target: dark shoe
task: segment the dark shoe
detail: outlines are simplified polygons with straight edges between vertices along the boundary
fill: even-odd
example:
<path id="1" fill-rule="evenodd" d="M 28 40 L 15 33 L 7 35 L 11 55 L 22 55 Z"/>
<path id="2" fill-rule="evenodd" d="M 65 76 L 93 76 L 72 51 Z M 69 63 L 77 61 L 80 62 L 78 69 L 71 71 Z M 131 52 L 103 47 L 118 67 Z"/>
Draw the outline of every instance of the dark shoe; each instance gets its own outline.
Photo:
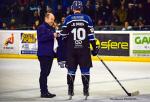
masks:
<path id="1" fill-rule="evenodd" d="M 72 85 L 68 85 L 68 95 L 73 96 L 74 96 L 74 86 Z"/>
<path id="2" fill-rule="evenodd" d="M 52 98 L 56 96 L 55 94 L 47 93 L 43 94 L 41 94 L 41 98 Z"/>
<path id="3" fill-rule="evenodd" d="M 68 95 L 70 96 L 74 96 L 74 92 L 72 91 L 68 91 Z"/>

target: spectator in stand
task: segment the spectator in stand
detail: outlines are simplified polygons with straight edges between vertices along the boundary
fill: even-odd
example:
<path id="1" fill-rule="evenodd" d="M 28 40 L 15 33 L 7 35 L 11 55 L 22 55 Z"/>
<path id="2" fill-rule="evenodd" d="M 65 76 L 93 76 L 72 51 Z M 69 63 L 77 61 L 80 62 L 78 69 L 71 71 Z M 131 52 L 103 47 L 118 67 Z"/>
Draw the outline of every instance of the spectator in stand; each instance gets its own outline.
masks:
<path id="1" fill-rule="evenodd" d="M 132 29 L 135 30 L 139 30 L 138 25 L 138 21 L 137 20 L 133 22 L 133 26 Z"/>
<path id="2" fill-rule="evenodd" d="M 128 21 L 125 21 L 124 24 L 124 28 L 123 26 L 122 31 L 132 30 L 132 27 L 130 26 Z"/>
<path id="3" fill-rule="evenodd" d="M 95 8 L 95 22 L 97 23 L 100 18 L 99 15 L 101 15 L 99 12 L 100 5 L 98 1 L 96 1 Z"/>
<path id="4" fill-rule="evenodd" d="M 62 28 L 63 23 L 64 25 L 65 17 L 62 17 L 61 20 L 62 21 L 58 24 L 60 31 Z"/>
<path id="5" fill-rule="evenodd" d="M 14 18 L 12 18 L 10 22 L 9 30 L 10 29 L 11 30 L 15 30 L 16 28 L 16 19 Z"/>
<path id="6" fill-rule="evenodd" d="M 3 23 L 1 17 L 0 20 L 0 30 L 3 29 Z"/>
<path id="7" fill-rule="evenodd" d="M 28 21 L 27 17 L 28 19 L 27 14 L 27 12 L 25 6 L 21 6 L 17 9 L 20 9 L 18 10 L 17 23 L 19 23 L 19 26 L 25 26 L 29 23 L 26 21 Z"/>
<path id="8" fill-rule="evenodd" d="M 128 20 L 131 25 L 134 25 L 134 22 L 138 21 L 138 19 L 142 19 L 144 22 L 144 26 L 146 25 L 150 25 L 150 15 L 149 11 L 150 7 L 150 0 L 81 0 L 83 3 L 83 13 L 87 14 L 91 17 L 96 27 L 100 19 L 105 24 L 102 26 L 107 26 L 111 25 L 111 22 L 114 22 L 116 26 L 123 25 L 126 19 L 127 20 Z M 31 28 L 35 22 L 33 22 L 34 16 L 34 12 L 37 11 L 39 12 L 40 20 L 42 23 L 44 20 L 44 12 L 48 11 L 47 10 L 53 8 L 51 9 L 55 12 L 56 20 L 59 24 L 61 22 L 61 18 L 70 14 L 72 14 L 72 12 L 70 12 L 70 8 L 68 8 L 74 0 L 2 0 L 0 4 L 0 17 L 6 22 L 4 23 L 8 25 L 8 29 L 10 24 L 9 20 L 10 21 L 13 17 L 16 21 L 16 27 L 23 27 L 21 26 L 29 27 Z M 116 13 L 111 13 L 115 11 Z"/>
<path id="9" fill-rule="evenodd" d="M 105 24 L 110 24 L 112 23 L 108 22 L 109 18 L 111 15 L 111 13 L 113 9 L 112 4 L 112 0 L 107 0 L 106 5 L 106 13 Z"/>
<path id="10" fill-rule="evenodd" d="M 40 12 L 40 14 L 39 12 L 41 22 L 45 21 L 44 20 L 44 16 L 46 11 L 46 5 L 44 1 L 45 0 L 41 0 L 40 5 L 39 3 Z"/>
<path id="11" fill-rule="evenodd" d="M 139 3 L 138 6 L 138 10 L 137 8 L 138 12 L 138 19 L 145 19 L 145 14 L 144 16 L 145 11 L 142 3 Z"/>
<path id="12" fill-rule="evenodd" d="M 94 5 L 93 7 L 93 3 L 95 3 L 91 0 L 87 0 L 87 2 L 84 9 L 84 13 L 90 16 L 94 23 L 95 21 L 95 11 L 94 13 L 95 9 L 94 11 L 95 7 Z"/>
<path id="13" fill-rule="evenodd" d="M 58 9 L 56 13 L 57 21 L 58 22 L 62 23 L 61 22 L 61 20 L 63 16 L 64 15 L 66 14 L 63 14 L 62 7 L 62 5 L 58 5 L 57 9 Z"/>
<path id="14" fill-rule="evenodd" d="M 107 0 L 107 2 L 105 2 L 102 0 L 98 2 L 95 3 L 97 3 L 96 8 L 96 15 L 95 13 L 96 17 L 96 21 L 98 21 L 100 18 L 104 23 L 105 24 L 109 24 L 111 23 L 107 21 L 109 21 L 109 16 L 111 16 L 112 8 L 111 10 L 110 2 L 111 1 Z"/>
<path id="15" fill-rule="evenodd" d="M 36 30 L 40 24 L 40 21 L 38 20 L 36 20 L 33 25 L 32 28 L 34 30 Z"/>
<path id="16" fill-rule="evenodd" d="M 29 2 L 29 0 L 18 0 L 19 5 L 22 6 L 26 6 Z"/>
<path id="17" fill-rule="evenodd" d="M 120 8 L 120 1 L 122 0 L 112 0 L 112 5 L 114 9 L 118 9 L 119 6 Z"/>
<path id="18" fill-rule="evenodd" d="M 148 30 L 148 28 L 146 28 L 143 20 L 141 19 L 138 20 L 139 26 L 139 30 Z"/>
<path id="19" fill-rule="evenodd" d="M 117 25 L 120 25 L 120 20 L 118 14 L 117 16 L 117 12 L 116 9 L 113 9 L 112 12 L 112 14 L 109 19 L 109 22 L 114 22 L 116 26 Z"/>
<path id="20" fill-rule="evenodd" d="M 104 24 L 103 20 L 99 19 L 97 22 L 98 30 L 102 30 L 104 25 Z"/>
<path id="21" fill-rule="evenodd" d="M 8 30 L 8 29 L 7 25 L 4 21 L 3 23 L 2 27 L 3 25 L 3 30 Z"/>
<path id="22" fill-rule="evenodd" d="M 37 28 L 41 22 L 40 19 L 40 17 L 38 11 L 36 11 L 35 10 L 33 19 L 32 22 L 33 20 L 32 27 L 33 29 L 37 29 Z"/>
<path id="23" fill-rule="evenodd" d="M 70 7 L 67 7 L 66 15 L 71 15 L 72 14 L 71 9 Z"/>
<path id="24" fill-rule="evenodd" d="M 123 24 L 127 18 L 127 12 L 124 6 L 125 5 L 120 5 L 122 6 L 118 9 L 117 13 L 119 17 L 121 25 L 122 24 Z"/>
<path id="25" fill-rule="evenodd" d="M 130 0 L 128 3 L 128 8 L 127 12 L 128 12 L 127 16 L 127 20 L 131 22 L 133 22 L 133 21 L 138 19 L 138 13 L 137 15 L 138 9 L 138 1 L 136 0 Z"/>
<path id="26" fill-rule="evenodd" d="M 11 20 L 12 18 L 17 19 L 18 12 L 19 8 L 17 2 L 14 2 L 13 4 L 9 6 L 8 11 L 9 11 L 7 17 L 8 15 L 8 19 Z"/>
<path id="27" fill-rule="evenodd" d="M 145 16 L 146 24 L 149 25 L 150 25 L 150 11 L 149 13 L 150 7 L 150 0 L 147 0 L 146 4 L 145 5 L 145 10 L 144 8 Z"/>
<path id="28" fill-rule="evenodd" d="M 37 0 L 30 0 L 27 10 L 28 10 L 27 15 L 28 13 L 28 26 L 32 26 L 34 17 L 34 12 L 37 11 L 38 11 L 38 5 L 36 1 Z"/>
<path id="29" fill-rule="evenodd" d="M 111 24 L 109 28 L 109 30 L 113 31 L 116 30 L 115 27 L 116 26 L 114 22 L 111 22 Z"/>

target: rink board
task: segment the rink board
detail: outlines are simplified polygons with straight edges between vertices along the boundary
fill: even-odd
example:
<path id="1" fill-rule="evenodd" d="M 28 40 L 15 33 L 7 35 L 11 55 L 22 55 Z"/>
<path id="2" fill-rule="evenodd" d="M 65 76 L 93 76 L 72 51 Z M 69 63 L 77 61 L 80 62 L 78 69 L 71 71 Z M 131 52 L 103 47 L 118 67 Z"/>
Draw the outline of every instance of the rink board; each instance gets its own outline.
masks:
<path id="1" fill-rule="evenodd" d="M 103 60 L 112 61 L 124 61 L 143 62 L 150 62 L 150 31 L 95 31 L 96 36 L 100 51 L 99 54 Z M 26 31 L 28 30 L 0 30 L 0 58 L 16 58 L 31 59 L 35 59 L 37 58 L 36 54 L 37 50 L 37 40 L 36 31 L 34 30 Z M 93 60 L 98 60 L 97 57 L 92 57 Z M 12 38 L 12 34 L 13 36 L 14 41 L 10 43 L 10 42 Z"/>
<path id="2" fill-rule="evenodd" d="M 110 56 L 102 56 L 101 58 L 106 61 L 122 61 L 137 62 L 150 62 L 150 58 L 136 57 L 127 57 L 113 56 L 114 57 Z M 4 54 L 0 54 L 0 58 L 15 58 L 20 59 L 18 58 L 23 59 L 37 59 L 37 56 L 35 55 L 18 55 L 16 54 L 12 55 Z M 92 56 L 92 60 L 97 61 L 98 61 L 100 60 L 96 57 Z"/>

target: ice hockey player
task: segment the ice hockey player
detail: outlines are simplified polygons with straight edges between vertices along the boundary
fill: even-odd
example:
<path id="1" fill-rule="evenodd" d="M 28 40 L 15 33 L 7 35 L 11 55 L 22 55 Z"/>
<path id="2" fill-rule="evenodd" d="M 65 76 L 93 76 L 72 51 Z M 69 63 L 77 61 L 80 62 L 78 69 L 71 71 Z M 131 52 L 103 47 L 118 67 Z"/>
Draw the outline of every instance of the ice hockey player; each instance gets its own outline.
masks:
<path id="1" fill-rule="evenodd" d="M 68 94 L 71 98 L 74 94 L 74 83 L 77 66 L 79 65 L 81 72 L 82 81 L 83 85 L 83 93 L 86 97 L 89 96 L 89 89 L 90 73 L 90 69 L 92 66 L 91 54 L 90 47 L 90 43 L 92 44 L 93 50 L 92 52 L 93 56 L 96 56 L 98 52 L 98 49 L 96 45 L 94 32 L 93 25 L 92 21 L 90 17 L 86 15 L 81 13 L 83 6 L 81 1 L 77 0 L 73 1 L 71 8 L 72 9 L 74 14 L 67 16 L 63 25 L 62 28 L 61 34 L 62 38 L 64 38 L 63 42 L 65 45 L 64 47 L 66 55 L 66 63 L 65 65 L 68 70 L 67 77 L 68 90 Z M 61 66 L 61 61 L 60 64 Z"/>

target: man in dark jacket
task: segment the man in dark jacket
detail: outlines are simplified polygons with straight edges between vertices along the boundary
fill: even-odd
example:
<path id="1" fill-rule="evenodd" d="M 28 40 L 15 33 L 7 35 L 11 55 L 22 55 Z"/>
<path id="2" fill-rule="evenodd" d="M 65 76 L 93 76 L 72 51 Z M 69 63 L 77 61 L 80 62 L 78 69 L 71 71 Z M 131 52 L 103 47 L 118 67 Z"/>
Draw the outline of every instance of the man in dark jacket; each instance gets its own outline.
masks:
<path id="1" fill-rule="evenodd" d="M 53 27 L 55 18 L 53 14 L 51 13 L 46 13 L 45 16 L 45 21 L 39 26 L 37 30 L 38 46 L 38 51 L 37 53 L 38 59 L 40 63 L 40 67 L 41 69 L 39 81 L 40 85 L 41 97 L 44 98 L 52 98 L 56 96 L 55 94 L 51 94 L 48 90 L 47 82 L 47 78 L 50 73 L 52 64 L 53 63 L 53 59 L 55 54 L 53 48 L 54 50 L 54 40 L 57 36 L 57 33 L 55 33 L 55 28 Z"/>

